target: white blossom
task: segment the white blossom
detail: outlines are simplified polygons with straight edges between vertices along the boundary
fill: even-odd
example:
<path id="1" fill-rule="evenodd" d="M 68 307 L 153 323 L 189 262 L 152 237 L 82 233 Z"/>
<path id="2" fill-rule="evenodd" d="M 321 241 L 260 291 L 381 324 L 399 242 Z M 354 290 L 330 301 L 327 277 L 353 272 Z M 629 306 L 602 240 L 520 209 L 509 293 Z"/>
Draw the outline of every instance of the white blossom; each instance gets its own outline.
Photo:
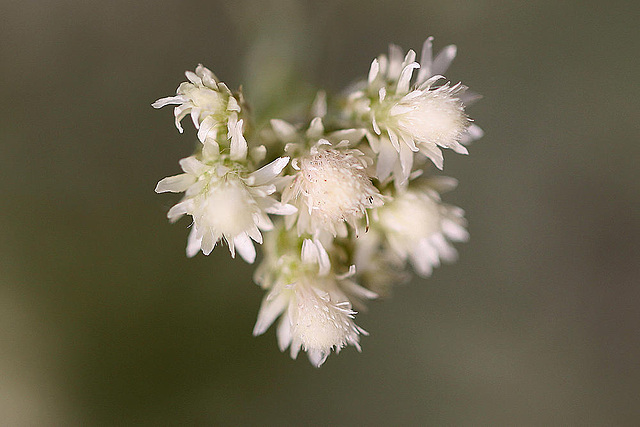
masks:
<path id="1" fill-rule="evenodd" d="M 316 368 L 322 365 L 332 350 L 339 351 L 350 344 L 360 351 L 360 335 L 368 335 L 366 331 L 355 324 L 354 319 L 356 314 L 348 297 L 363 299 L 373 299 L 378 295 L 361 287 L 349 279 L 356 271 L 352 268 L 344 275 L 337 275 L 328 269 L 328 258 L 323 246 L 309 239 L 305 239 L 302 244 L 302 253 L 294 252 L 276 255 L 267 253 L 256 277 L 256 282 L 269 290 L 263 300 L 254 329 L 254 335 L 261 335 L 280 317 L 276 333 L 279 347 L 283 352 L 289 347 L 291 357 L 295 359 L 301 349 L 307 352 L 308 358 Z M 274 248 L 273 244 L 266 246 Z"/>
<path id="2" fill-rule="evenodd" d="M 346 150 L 339 144 L 334 149 L 328 141 L 321 140 L 311 150 L 309 155 L 295 160 L 292 166 L 298 170 L 292 182 L 283 192 L 283 202 L 293 202 L 298 207 L 297 228 L 299 234 L 316 234 L 321 231 L 327 231 L 334 236 L 346 234 L 345 222 L 356 228 L 358 220 L 364 217 L 368 219 L 367 210 L 381 206 L 384 200 L 365 171 L 371 160 L 358 150 Z M 296 217 L 286 219 L 291 226 Z"/>
<path id="3" fill-rule="evenodd" d="M 237 99 L 225 84 L 219 81 L 211 71 L 201 64 L 196 67 L 195 73 L 188 70 L 185 74 L 189 81 L 181 83 L 178 88 L 176 96 L 161 98 L 152 104 L 154 108 L 161 108 L 167 105 L 177 104 L 174 110 L 176 128 L 182 133 L 183 129 L 180 122 L 185 116 L 190 114 L 193 123 L 198 132 L 198 138 L 203 144 L 209 140 L 224 139 L 219 133 L 225 131 L 229 139 L 239 137 L 238 132 L 243 126 L 243 119 L 239 119 L 238 115 L 241 111 L 241 99 Z"/>
<path id="4" fill-rule="evenodd" d="M 416 62 L 416 54 L 411 49 L 404 57 L 399 47 L 391 45 L 389 56 L 382 55 L 372 62 L 366 84 L 349 96 L 347 109 L 353 116 L 368 120 L 371 125 L 367 136 L 372 149 L 377 154 L 376 177 L 383 181 L 392 174 L 398 186 L 407 185 L 414 161 L 414 153 L 420 152 L 442 170 L 443 158 L 439 147 L 448 148 L 465 155 L 467 151 L 463 144 L 483 134 L 477 126 L 471 127 L 464 109 L 464 103 L 466 87 L 461 84 L 438 83 L 443 77 L 439 73 L 445 72 L 456 53 L 455 46 L 448 46 L 433 60 L 431 54 L 432 38 L 428 38 L 423 47 L 421 63 Z M 419 70 L 412 85 L 415 70 Z"/>
<path id="5" fill-rule="evenodd" d="M 450 178 L 441 178 L 430 181 L 429 185 L 422 188 L 411 188 L 395 196 L 393 200 L 378 210 L 378 220 L 377 224 L 385 234 L 391 250 L 404 260 L 409 259 L 414 268 L 420 275 L 425 277 L 431 274 L 433 267 L 439 266 L 441 261 L 453 262 L 457 257 L 457 252 L 450 242 L 466 241 L 469 237 L 465 226 L 464 211 L 457 207 L 442 203 L 438 191 L 445 191 L 455 187 L 456 181 Z"/>
<path id="6" fill-rule="evenodd" d="M 233 257 L 236 249 L 247 262 L 252 263 L 255 259 L 256 253 L 252 240 L 262 244 L 262 236 L 260 230 L 269 230 L 273 228 L 273 224 L 267 214 L 289 215 L 295 212 L 295 207 L 278 202 L 272 195 L 277 190 L 273 182 L 289 161 L 288 157 L 279 158 L 255 172 L 248 173 L 240 164 L 226 161 L 224 157 L 206 162 L 196 156 L 191 156 L 180 161 L 180 165 L 185 173 L 163 179 L 157 185 L 156 192 L 185 192 L 184 198 L 169 210 L 167 216 L 172 222 L 187 214 L 193 217 L 192 229 L 188 237 L 187 255 L 191 257 L 201 250 L 206 256 L 210 253 L 220 239 L 224 238 Z"/>

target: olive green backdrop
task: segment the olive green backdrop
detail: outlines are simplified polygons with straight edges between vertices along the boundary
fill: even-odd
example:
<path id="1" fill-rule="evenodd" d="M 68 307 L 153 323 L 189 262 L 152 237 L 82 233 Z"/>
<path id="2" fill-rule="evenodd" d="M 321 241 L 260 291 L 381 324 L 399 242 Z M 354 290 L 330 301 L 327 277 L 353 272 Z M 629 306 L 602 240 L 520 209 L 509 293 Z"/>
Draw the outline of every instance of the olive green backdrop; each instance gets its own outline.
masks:
<path id="1" fill-rule="evenodd" d="M 417 1 L 413 0 L 339 1 L 1 1 L 0 6 L 0 147 L 0 425 L 637 425 L 640 421 L 640 233 L 638 3 L 633 1 Z M 251 268 L 218 247 L 210 257 L 185 258 L 186 221 L 170 226 L 164 216 L 177 197 L 153 194 L 156 180 L 179 172 L 178 159 L 190 154 L 196 140 L 192 131 L 181 137 L 173 127 L 171 110 L 153 111 L 151 101 L 173 93 L 185 71 L 202 62 L 233 88 L 243 85 L 256 110 L 284 116 L 287 105 L 304 100 L 315 86 L 337 91 L 367 72 L 370 62 L 392 42 L 417 50 L 428 35 L 435 35 L 437 48 L 455 42 L 460 54 L 447 76 L 465 83 L 486 97 L 468 110 L 487 135 L 470 147 L 470 157 L 446 152 L 445 173 L 460 179 L 460 188 L 445 199 L 466 208 L 472 240 L 460 246 L 459 263 L 439 268 L 431 278 L 399 287 L 389 300 L 374 303 L 357 320 L 372 336 L 364 338 L 362 355 L 350 347 L 318 369 L 278 352 L 273 331 L 255 339 L 250 335 L 263 292 L 251 282 Z"/>

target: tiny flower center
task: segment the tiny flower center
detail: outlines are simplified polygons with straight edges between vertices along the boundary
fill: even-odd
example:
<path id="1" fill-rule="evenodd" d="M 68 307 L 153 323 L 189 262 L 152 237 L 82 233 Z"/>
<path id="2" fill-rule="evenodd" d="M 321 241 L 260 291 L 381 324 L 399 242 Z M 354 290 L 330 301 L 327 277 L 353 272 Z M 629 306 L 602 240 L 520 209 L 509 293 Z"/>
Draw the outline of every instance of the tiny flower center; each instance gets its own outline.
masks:
<path id="1" fill-rule="evenodd" d="M 305 349 L 329 350 L 333 347 L 341 348 L 345 345 L 354 328 L 353 322 L 348 314 L 349 309 L 343 310 L 330 301 L 328 296 L 319 297 L 313 290 L 308 289 L 303 292 L 296 292 L 297 308 L 294 321 L 295 331 Z"/>
<path id="2" fill-rule="evenodd" d="M 366 174 L 360 161 L 351 155 L 342 153 L 335 150 L 323 150 L 311 156 L 300 161 L 300 173 L 297 178 L 299 190 L 306 198 L 306 202 L 312 213 L 328 223 L 334 223 L 363 215 L 366 208 L 370 208 L 379 196 L 377 191 Z"/>
<path id="3" fill-rule="evenodd" d="M 210 187 L 206 196 L 204 211 L 201 218 L 205 226 L 211 227 L 228 236 L 235 236 L 250 228 L 254 225 L 253 215 L 255 208 L 255 204 L 245 188 L 238 182 L 231 180 L 218 185 L 214 185 Z"/>
<path id="4" fill-rule="evenodd" d="M 431 142 L 443 146 L 448 146 L 452 142 L 458 141 L 468 122 L 461 103 L 458 99 L 450 96 L 445 92 L 437 91 L 425 91 L 419 96 L 402 100 L 391 109 L 391 118 L 402 132 L 414 136 L 419 142 Z"/>

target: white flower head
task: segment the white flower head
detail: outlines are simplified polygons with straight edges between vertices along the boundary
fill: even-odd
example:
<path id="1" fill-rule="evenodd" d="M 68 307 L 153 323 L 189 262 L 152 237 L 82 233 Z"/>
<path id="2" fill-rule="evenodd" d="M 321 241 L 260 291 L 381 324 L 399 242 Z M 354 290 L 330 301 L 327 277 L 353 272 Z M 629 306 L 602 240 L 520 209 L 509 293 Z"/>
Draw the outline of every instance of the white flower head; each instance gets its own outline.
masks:
<path id="1" fill-rule="evenodd" d="M 151 104 L 155 108 L 160 108 L 172 104 L 177 104 L 174 110 L 176 128 L 182 133 L 183 129 L 180 122 L 186 115 L 190 114 L 194 125 L 198 132 L 198 138 L 203 144 L 210 140 L 222 140 L 226 139 L 219 133 L 227 133 L 229 139 L 237 132 L 238 124 L 241 130 L 243 122 L 238 116 L 241 111 L 242 97 L 236 98 L 225 84 L 219 81 L 211 71 L 201 64 L 196 67 L 195 73 L 188 70 L 185 74 L 189 81 L 181 83 L 177 90 L 176 96 L 162 98 Z"/>
<path id="2" fill-rule="evenodd" d="M 268 254 L 260 267 L 262 273 L 257 280 L 260 285 L 271 287 L 263 300 L 253 334 L 259 335 L 265 332 L 276 319 L 280 317 L 277 329 L 278 344 L 282 352 L 289 348 L 291 357 L 296 358 L 301 348 L 307 352 L 310 362 L 317 367 L 322 365 L 332 350 L 339 351 L 350 344 L 360 351 L 359 337 L 368 333 L 354 323 L 355 313 L 348 296 L 370 299 L 377 297 L 374 293 L 363 288 L 348 279 L 355 272 L 352 268 L 346 275 L 336 275 L 322 266 L 323 248 L 310 240 L 304 240 L 302 255 L 297 252 L 290 252 L 286 255 L 275 258 Z"/>
<path id="3" fill-rule="evenodd" d="M 294 201 L 299 210 L 297 220 L 299 234 L 307 233 L 315 235 L 320 231 L 326 231 L 334 235 L 344 235 L 346 231 L 345 222 L 356 228 L 358 220 L 366 216 L 367 209 L 377 208 L 383 204 L 383 199 L 365 171 L 371 160 L 358 150 L 345 150 L 340 143 L 334 149 L 327 140 L 320 140 L 318 144 L 312 148 L 308 156 L 294 160 L 293 167 L 298 170 L 292 182 L 283 192 L 283 202 Z M 296 218 L 288 218 L 290 226 Z"/>
<path id="4" fill-rule="evenodd" d="M 249 173 L 238 163 L 229 160 L 227 156 L 205 162 L 195 156 L 180 160 L 180 165 L 185 173 L 161 180 L 156 187 L 156 192 L 185 192 L 184 199 L 169 210 L 167 216 L 172 222 L 187 214 L 193 217 L 192 229 L 188 238 L 187 255 L 191 257 L 201 250 L 207 256 L 221 238 L 226 241 L 233 257 L 236 249 L 247 262 L 252 263 L 256 255 L 252 240 L 262 244 L 262 236 L 260 230 L 271 230 L 273 225 L 267 214 L 289 215 L 295 212 L 295 207 L 278 202 L 272 195 L 277 190 L 273 182 L 289 162 L 289 157 L 279 158 L 255 172 Z"/>
<path id="5" fill-rule="evenodd" d="M 302 276 L 295 282 L 288 284 L 278 283 L 264 298 L 253 333 L 257 335 L 263 334 L 275 320 L 280 317 L 277 329 L 278 346 L 283 351 L 290 347 L 290 356 L 295 359 L 301 349 L 307 352 L 309 359 L 314 366 L 318 367 L 322 365 L 333 349 L 337 352 L 350 344 L 360 351 L 359 337 L 368 333 L 354 323 L 354 318 L 356 314 L 345 294 L 340 290 L 336 281 L 330 277 L 320 277 Z"/>
<path id="6" fill-rule="evenodd" d="M 348 102 L 348 110 L 355 116 L 370 122 L 369 142 L 374 152 L 378 154 L 376 177 L 384 181 L 391 173 L 398 184 L 406 185 L 412 170 L 414 153 L 420 152 L 431 160 L 438 168 L 442 169 L 443 159 L 440 147 L 449 148 L 459 153 L 466 154 L 468 150 L 461 144 L 481 134 L 478 127 L 468 132 L 470 121 L 466 115 L 463 102 L 466 89 L 464 85 L 437 84 L 443 77 L 439 73 L 445 72 L 456 53 L 456 46 L 448 46 L 433 60 L 431 54 L 432 38 L 428 38 L 423 47 L 421 63 L 416 62 L 416 54 L 411 49 L 404 57 L 399 47 L 391 45 L 389 56 L 383 55 L 373 61 L 367 81 L 363 89 L 351 93 Z M 415 70 L 419 70 L 412 85 Z"/>
<path id="7" fill-rule="evenodd" d="M 337 289 L 325 291 L 311 283 L 300 283 L 293 286 L 293 300 L 289 304 L 285 321 L 288 319 L 291 327 L 291 341 L 290 345 L 292 356 L 295 357 L 300 348 L 306 351 L 311 362 L 318 367 L 324 362 L 333 349 L 337 352 L 347 345 L 353 345 L 360 352 L 359 335 L 368 333 L 355 324 L 353 319 L 357 313 L 352 310 L 351 302 Z M 289 337 L 283 333 L 281 345 L 285 345 Z M 331 288 L 332 283 L 320 285 Z"/>
<path id="8" fill-rule="evenodd" d="M 415 269 L 420 275 L 425 277 L 431 274 L 433 267 L 439 266 L 441 261 L 453 262 L 457 257 L 457 252 L 450 242 L 464 241 L 468 240 L 468 233 L 465 227 L 464 211 L 460 208 L 442 203 L 437 190 L 443 191 L 455 187 L 456 183 L 454 179 L 441 177 L 433 180 L 430 187 L 418 188 L 411 188 L 395 196 L 393 200 L 378 210 L 378 220 L 377 224 L 385 234 L 390 247 L 402 259 L 409 259 Z"/>

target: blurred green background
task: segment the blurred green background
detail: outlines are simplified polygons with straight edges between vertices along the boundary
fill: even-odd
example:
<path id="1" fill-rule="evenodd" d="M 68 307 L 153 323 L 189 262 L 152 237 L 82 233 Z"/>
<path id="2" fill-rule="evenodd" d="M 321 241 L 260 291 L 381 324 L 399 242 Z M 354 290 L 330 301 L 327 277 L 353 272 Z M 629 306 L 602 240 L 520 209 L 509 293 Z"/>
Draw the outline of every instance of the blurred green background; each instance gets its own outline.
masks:
<path id="1" fill-rule="evenodd" d="M 245 1 L 6 1 L 0 1 L 0 187 L 4 206 L 0 221 L 0 425 L 640 425 L 640 178 L 637 164 L 640 159 L 638 2 L 632 1 L 423 1 L 409 0 Z M 190 154 L 196 140 L 193 132 L 178 136 L 169 110 L 153 111 L 150 103 L 174 92 L 185 71 L 202 62 L 233 88 L 244 83 L 246 95 L 258 110 L 274 114 L 318 86 L 334 92 L 367 73 L 370 62 L 392 42 L 417 50 L 428 35 L 436 36 L 436 47 L 457 43 L 459 55 L 447 76 L 465 83 L 486 97 L 468 111 L 487 134 L 464 157 L 446 152 L 445 174 L 459 178 L 461 187 L 445 199 L 466 208 L 472 237 L 456 265 L 439 268 L 431 278 L 397 288 L 391 300 L 373 303 L 357 320 L 372 335 L 363 339 L 363 354 L 349 348 L 317 370 L 303 357 L 295 362 L 278 351 L 273 331 L 255 339 L 250 335 L 263 292 L 251 282 L 251 268 L 219 248 L 209 257 L 185 258 L 186 221 L 169 226 L 164 214 L 178 198 L 152 192 L 158 179 L 179 172 L 178 159 Z"/>

